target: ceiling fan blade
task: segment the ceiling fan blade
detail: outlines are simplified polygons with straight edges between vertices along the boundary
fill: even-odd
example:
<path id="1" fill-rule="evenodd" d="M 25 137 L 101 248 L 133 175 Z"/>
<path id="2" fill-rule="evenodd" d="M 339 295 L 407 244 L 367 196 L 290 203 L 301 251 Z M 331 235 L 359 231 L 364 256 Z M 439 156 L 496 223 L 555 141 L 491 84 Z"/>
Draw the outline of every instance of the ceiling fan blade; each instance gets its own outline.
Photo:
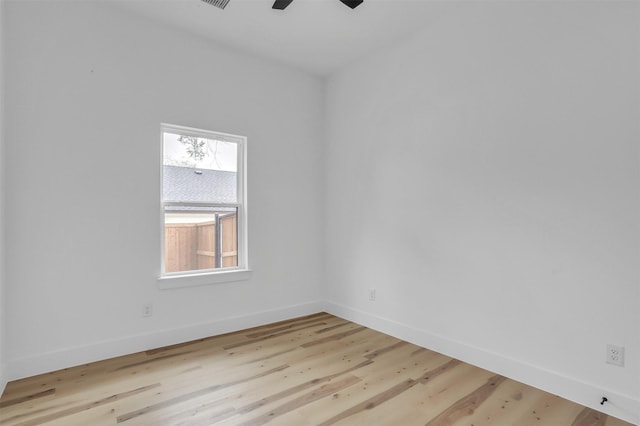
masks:
<path id="1" fill-rule="evenodd" d="M 283 10 L 294 0 L 275 0 L 275 1 L 272 7 L 274 9 Z"/>
<path id="2" fill-rule="evenodd" d="M 340 0 L 342 3 L 353 9 L 363 3 L 363 0 Z"/>

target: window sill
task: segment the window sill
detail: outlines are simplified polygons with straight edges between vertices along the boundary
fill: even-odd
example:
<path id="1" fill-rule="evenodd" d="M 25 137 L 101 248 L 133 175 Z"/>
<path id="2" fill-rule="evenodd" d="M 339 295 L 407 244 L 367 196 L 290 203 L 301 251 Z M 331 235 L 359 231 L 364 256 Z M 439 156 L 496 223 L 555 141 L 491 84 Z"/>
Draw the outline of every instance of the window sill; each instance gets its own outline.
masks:
<path id="1" fill-rule="evenodd" d="M 251 278 L 253 271 L 248 269 L 240 269 L 242 270 L 237 270 L 214 272 L 199 274 L 189 274 L 181 275 L 161 276 L 158 280 L 158 288 L 162 290 L 175 289 L 231 282 L 248 280 Z"/>

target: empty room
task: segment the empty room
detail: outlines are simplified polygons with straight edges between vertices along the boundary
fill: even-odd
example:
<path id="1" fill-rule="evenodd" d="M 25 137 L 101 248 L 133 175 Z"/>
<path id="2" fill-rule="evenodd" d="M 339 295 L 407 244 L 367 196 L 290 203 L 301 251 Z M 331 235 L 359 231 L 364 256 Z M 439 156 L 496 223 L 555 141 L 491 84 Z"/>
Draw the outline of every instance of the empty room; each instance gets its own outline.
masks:
<path id="1" fill-rule="evenodd" d="M 226 425 L 630 426 L 640 424 L 640 0 L 0 0 L 0 424 L 9 426 Z"/>

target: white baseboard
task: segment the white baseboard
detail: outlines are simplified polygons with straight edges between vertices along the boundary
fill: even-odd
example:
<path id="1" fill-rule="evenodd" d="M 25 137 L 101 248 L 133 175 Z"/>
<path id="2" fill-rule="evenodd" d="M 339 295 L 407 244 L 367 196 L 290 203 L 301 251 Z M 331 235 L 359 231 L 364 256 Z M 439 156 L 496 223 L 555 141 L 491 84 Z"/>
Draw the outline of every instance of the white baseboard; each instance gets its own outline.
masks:
<path id="1" fill-rule="evenodd" d="M 580 404 L 635 424 L 640 423 L 640 401 L 629 396 L 610 391 L 565 375 L 529 364 L 440 336 L 420 329 L 369 313 L 326 301 L 325 310 L 329 313 L 381 332 L 443 354 L 548 392 Z M 603 395 L 607 395 L 608 401 L 604 406 L 599 404 Z"/>
<path id="2" fill-rule="evenodd" d="M 236 317 L 231 317 L 184 327 L 157 331 L 146 334 L 126 336 L 122 338 L 107 340 L 93 344 L 76 346 L 54 351 L 31 357 L 13 360 L 8 360 L 5 378 L 10 381 L 97 361 L 180 343 L 240 330 L 324 311 L 325 304 L 321 301 L 304 304 L 290 306 L 273 310 L 263 311 Z"/>
<path id="3" fill-rule="evenodd" d="M 0 364 L 0 396 L 2 395 L 5 389 L 8 382 L 5 372 L 6 371 L 5 367 L 4 363 Z"/>

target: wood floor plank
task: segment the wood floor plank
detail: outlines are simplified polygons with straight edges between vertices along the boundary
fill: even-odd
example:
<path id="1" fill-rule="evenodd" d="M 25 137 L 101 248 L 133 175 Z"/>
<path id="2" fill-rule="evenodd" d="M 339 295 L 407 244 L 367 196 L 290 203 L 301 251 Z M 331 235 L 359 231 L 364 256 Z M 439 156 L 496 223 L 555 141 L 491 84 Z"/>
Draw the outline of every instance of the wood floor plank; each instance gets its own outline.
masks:
<path id="1" fill-rule="evenodd" d="M 189 351 L 185 352 L 181 352 L 170 354 L 154 357 L 149 357 L 145 359 L 138 360 L 124 365 L 120 365 L 112 371 L 117 371 L 126 369 L 130 368 L 139 367 L 147 364 L 154 363 L 176 357 L 180 357 L 191 353 L 193 353 Z"/>
<path id="2" fill-rule="evenodd" d="M 552 424 L 557 424 L 570 425 L 579 412 L 579 406 L 575 403 L 564 400 L 558 396 L 546 393 L 535 392 L 534 402 L 528 405 L 528 409 L 523 416 L 518 421 L 523 424 L 528 425 L 534 425 L 544 421 Z"/>
<path id="3" fill-rule="evenodd" d="M 351 324 L 350 322 L 344 321 L 344 322 L 334 325 L 315 331 L 316 334 L 326 333 L 327 332 L 343 327 L 347 326 Z"/>
<path id="4" fill-rule="evenodd" d="M 290 323 L 279 327 L 270 328 L 252 332 L 244 334 L 248 338 L 257 338 L 272 334 L 277 333 L 284 331 L 288 331 L 292 329 L 298 328 L 302 326 L 310 326 L 321 325 L 325 326 L 328 324 L 322 319 L 318 319 L 314 318 L 309 320 L 303 321 L 298 321 L 294 323 Z"/>
<path id="5" fill-rule="evenodd" d="M 626 422 L 517 382 L 326 313 L 319 313 L 92 363 L 11 382 L 0 399 L 0 423 L 4 426 L 25 426 L 45 424 L 49 426 L 212 426 L 262 425 L 303 426 L 331 425 L 340 426 L 364 425 L 391 426 L 632 426 Z"/>
<path id="6" fill-rule="evenodd" d="M 87 426 L 92 425 L 109 426 L 118 426 L 112 412 L 108 405 L 97 407 L 92 409 L 76 413 L 47 422 L 46 421 L 46 426 Z"/>
<path id="7" fill-rule="evenodd" d="M 159 382 L 154 384 L 150 385 L 128 391 L 115 394 L 106 398 L 82 404 L 63 410 L 22 422 L 16 424 L 16 426 L 33 426 L 42 424 L 54 420 L 63 418 L 107 404 L 111 403 L 120 399 L 126 398 L 136 394 L 149 391 L 160 386 Z"/>
<path id="8" fill-rule="evenodd" d="M 414 355 L 413 345 L 409 344 L 397 348 L 394 352 L 388 352 L 373 360 L 368 360 L 373 362 L 354 372 L 358 376 L 363 377 L 363 381 L 356 386 L 316 402 L 313 406 L 300 408 L 298 416 L 303 418 L 310 424 L 315 426 L 325 421 L 334 414 L 344 412 L 368 399 L 372 398 L 398 383 L 408 379 L 413 379 L 451 360 L 451 359 L 430 351 L 427 351 Z M 390 338 L 380 342 L 379 348 L 386 348 L 393 339 Z M 363 424 L 349 418 L 343 424 Z M 364 353 L 376 352 L 375 348 Z"/>
<path id="9" fill-rule="evenodd" d="M 570 426 L 605 426 L 607 419 L 607 415 L 601 413 L 589 408 L 584 408 L 579 414 Z"/>
<path id="10" fill-rule="evenodd" d="M 359 364 L 354 365 L 344 370 L 323 377 L 319 377 L 297 385 L 263 398 L 257 401 L 238 408 L 232 415 L 245 415 L 259 408 L 279 401 L 292 395 L 294 395 L 307 390 L 311 388 L 325 383 L 352 372 L 357 371 L 366 366 L 372 364 L 372 361 L 365 361 Z M 220 420 L 224 420 L 224 418 L 220 418 Z"/>
<path id="11" fill-rule="evenodd" d="M 39 400 L 37 406 L 32 405 L 16 407 L 16 410 L 11 410 L 5 409 L 0 412 L 0 425 L 9 424 L 14 425 L 31 418 L 34 418 L 58 410 L 72 406 L 76 401 L 64 402 L 66 401 L 58 402 L 54 404 L 41 404 Z"/>
<path id="12" fill-rule="evenodd" d="M 171 410 L 163 415 L 157 417 L 154 421 L 159 424 L 169 424 L 173 425 L 182 424 L 191 424 L 198 423 L 203 419 L 208 419 L 209 425 L 214 423 L 213 418 L 225 418 L 231 416 L 236 410 L 233 406 L 237 399 L 237 395 L 233 395 L 212 400 L 208 398 L 199 401 L 195 404 L 183 407 L 179 409 Z M 132 420 L 127 423 L 127 426 L 132 426 L 149 424 L 149 419 L 143 416 L 139 418 L 137 422 Z"/>
<path id="13" fill-rule="evenodd" d="M 408 344 L 408 343 L 403 341 L 399 341 L 397 342 L 392 344 L 386 347 L 372 352 L 365 355 L 365 358 L 369 359 L 373 359 L 388 352 L 394 351 L 394 350 L 404 346 Z"/>
<path id="14" fill-rule="evenodd" d="M 117 417 L 118 423 L 122 423 L 132 418 L 137 417 L 150 412 L 165 408 L 202 395 L 211 393 L 224 388 L 251 381 L 282 370 L 290 367 L 285 364 L 278 367 L 250 376 L 230 382 L 218 384 L 211 386 L 192 392 L 169 399 L 159 403 L 147 406 L 132 412 L 126 413 Z"/>
<path id="15" fill-rule="evenodd" d="M 245 330 L 240 332 L 230 333 L 228 334 L 241 334 L 243 335 L 250 334 L 264 330 L 271 330 L 280 327 L 284 325 L 297 324 L 303 324 L 309 320 L 338 320 L 338 318 L 332 315 L 325 313 L 318 313 L 310 315 L 295 318 L 276 322 L 255 327 L 251 328 Z"/>
<path id="16" fill-rule="evenodd" d="M 32 394 L 24 396 L 6 400 L 0 401 L 0 409 L 8 407 L 13 405 L 20 404 L 40 398 L 55 394 L 56 388 L 51 388 L 46 390 Z"/>
<path id="17" fill-rule="evenodd" d="M 497 375 L 490 377 L 487 382 L 469 394 L 460 399 L 437 416 L 425 424 L 425 426 L 451 426 L 461 419 L 465 417 L 473 415 L 475 411 L 496 389 L 501 383 L 505 381 L 504 377 Z"/>
<path id="18" fill-rule="evenodd" d="M 476 407 L 474 413 L 461 424 L 474 424 L 474 426 L 509 425 L 525 426 L 521 421 L 522 416 L 532 407 L 535 402 L 531 397 L 536 391 L 532 388 L 521 383 L 510 380 L 505 380 L 493 393 L 490 398 L 478 407 Z"/>
<path id="19" fill-rule="evenodd" d="M 492 374 L 483 370 L 478 369 L 467 364 L 454 360 L 458 363 L 439 375 L 433 376 L 408 389 L 387 403 L 362 412 L 355 415 L 350 419 L 336 423 L 336 425 L 344 426 L 352 424 L 371 424 L 375 422 L 384 425 L 391 425 L 395 424 L 423 426 L 428 421 L 452 405 L 459 399 L 485 382 Z M 440 366 L 444 362 L 453 361 L 449 358 L 440 356 L 440 361 L 435 367 Z M 402 378 L 402 373 L 397 375 Z M 423 371 L 423 375 L 429 371 Z"/>
<path id="20" fill-rule="evenodd" d="M 323 322 L 313 322 L 315 323 L 308 324 L 302 325 L 304 326 L 295 327 L 282 331 L 267 334 L 260 337 L 249 338 L 245 341 L 227 345 L 223 347 L 226 350 L 232 349 L 243 346 L 248 345 L 254 344 L 266 340 L 287 335 L 295 332 L 312 328 L 327 325 Z"/>
<path id="21" fill-rule="evenodd" d="M 425 383 L 440 375 L 458 365 L 460 361 L 452 360 L 433 370 L 427 372 L 421 377 L 417 379 L 407 379 L 378 394 L 373 397 L 368 399 L 353 407 L 336 415 L 320 424 L 320 426 L 327 426 L 332 425 L 341 420 L 345 419 L 365 410 L 370 410 L 375 408 L 381 404 L 386 402 L 416 385 L 420 383 Z"/>
<path id="22" fill-rule="evenodd" d="M 343 332 L 334 334 L 318 339 L 312 341 L 301 345 L 302 347 L 307 348 L 322 344 L 330 341 L 343 339 L 344 338 L 363 331 L 367 328 L 363 327 L 357 327 L 350 330 Z"/>
<path id="23" fill-rule="evenodd" d="M 299 332 L 303 331 L 317 329 L 321 328 L 326 325 L 326 322 L 315 322 L 310 324 L 289 328 L 285 330 L 266 334 L 259 337 L 250 338 L 248 337 L 243 340 L 228 344 L 222 347 L 226 350 L 230 350 L 249 345 L 253 345 L 259 343 L 272 339 L 280 338 L 284 336 L 286 337 L 296 333 L 300 336 L 303 335 Z M 309 339 L 310 340 L 315 342 L 313 333 L 308 333 Z"/>
<path id="24" fill-rule="evenodd" d="M 274 393 L 269 397 L 260 399 L 258 403 L 254 403 L 238 408 L 237 414 L 247 413 L 300 392 L 314 386 L 350 372 L 365 376 L 369 373 L 365 370 L 374 363 L 362 355 L 377 350 L 374 348 L 384 348 L 393 338 L 379 334 L 365 345 L 363 343 L 345 348 L 341 345 L 331 349 L 325 354 L 320 353 L 320 357 L 314 355 L 294 362 L 299 368 L 300 372 L 304 371 L 307 374 L 317 374 L 313 378 L 302 382 L 294 381 L 303 376 L 298 377 L 287 387 L 280 387 L 285 381 L 270 385 L 269 389 Z M 353 363 L 358 360 L 362 361 L 358 364 Z M 336 372 L 338 368 L 343 368 L 343 370 Z M 328 373 L 324 376 L 317 375 Z M 286 381 L 292 378 L 285 378 Z"/>
<path id="25" fill-rule="evenodd" d="M 219 420 L 219 419 L 224 418 L 236 411 L 231 407 L 211 412 L 207 412 L 203 415 L 198 415 L 174 424 L 177 426 L 209 426 L 213 424 Z M 165 424 L 173 424 L 175 423 L 162 423 Z"/>
<path id="26" fill-rule="evenodd" d="M 240 426 L 257 426 L 265 424 L 280 416 L 291 412 L 303 406 L 311 403 L 317 400 L 349 387 L 362 380 L 354 375 L 349 375 L 344 378 L 321 385 L 319 388 L 304 394 L 294 400 L 275 408 L 268 413 L 259 417 L 240 423 Z"/>

